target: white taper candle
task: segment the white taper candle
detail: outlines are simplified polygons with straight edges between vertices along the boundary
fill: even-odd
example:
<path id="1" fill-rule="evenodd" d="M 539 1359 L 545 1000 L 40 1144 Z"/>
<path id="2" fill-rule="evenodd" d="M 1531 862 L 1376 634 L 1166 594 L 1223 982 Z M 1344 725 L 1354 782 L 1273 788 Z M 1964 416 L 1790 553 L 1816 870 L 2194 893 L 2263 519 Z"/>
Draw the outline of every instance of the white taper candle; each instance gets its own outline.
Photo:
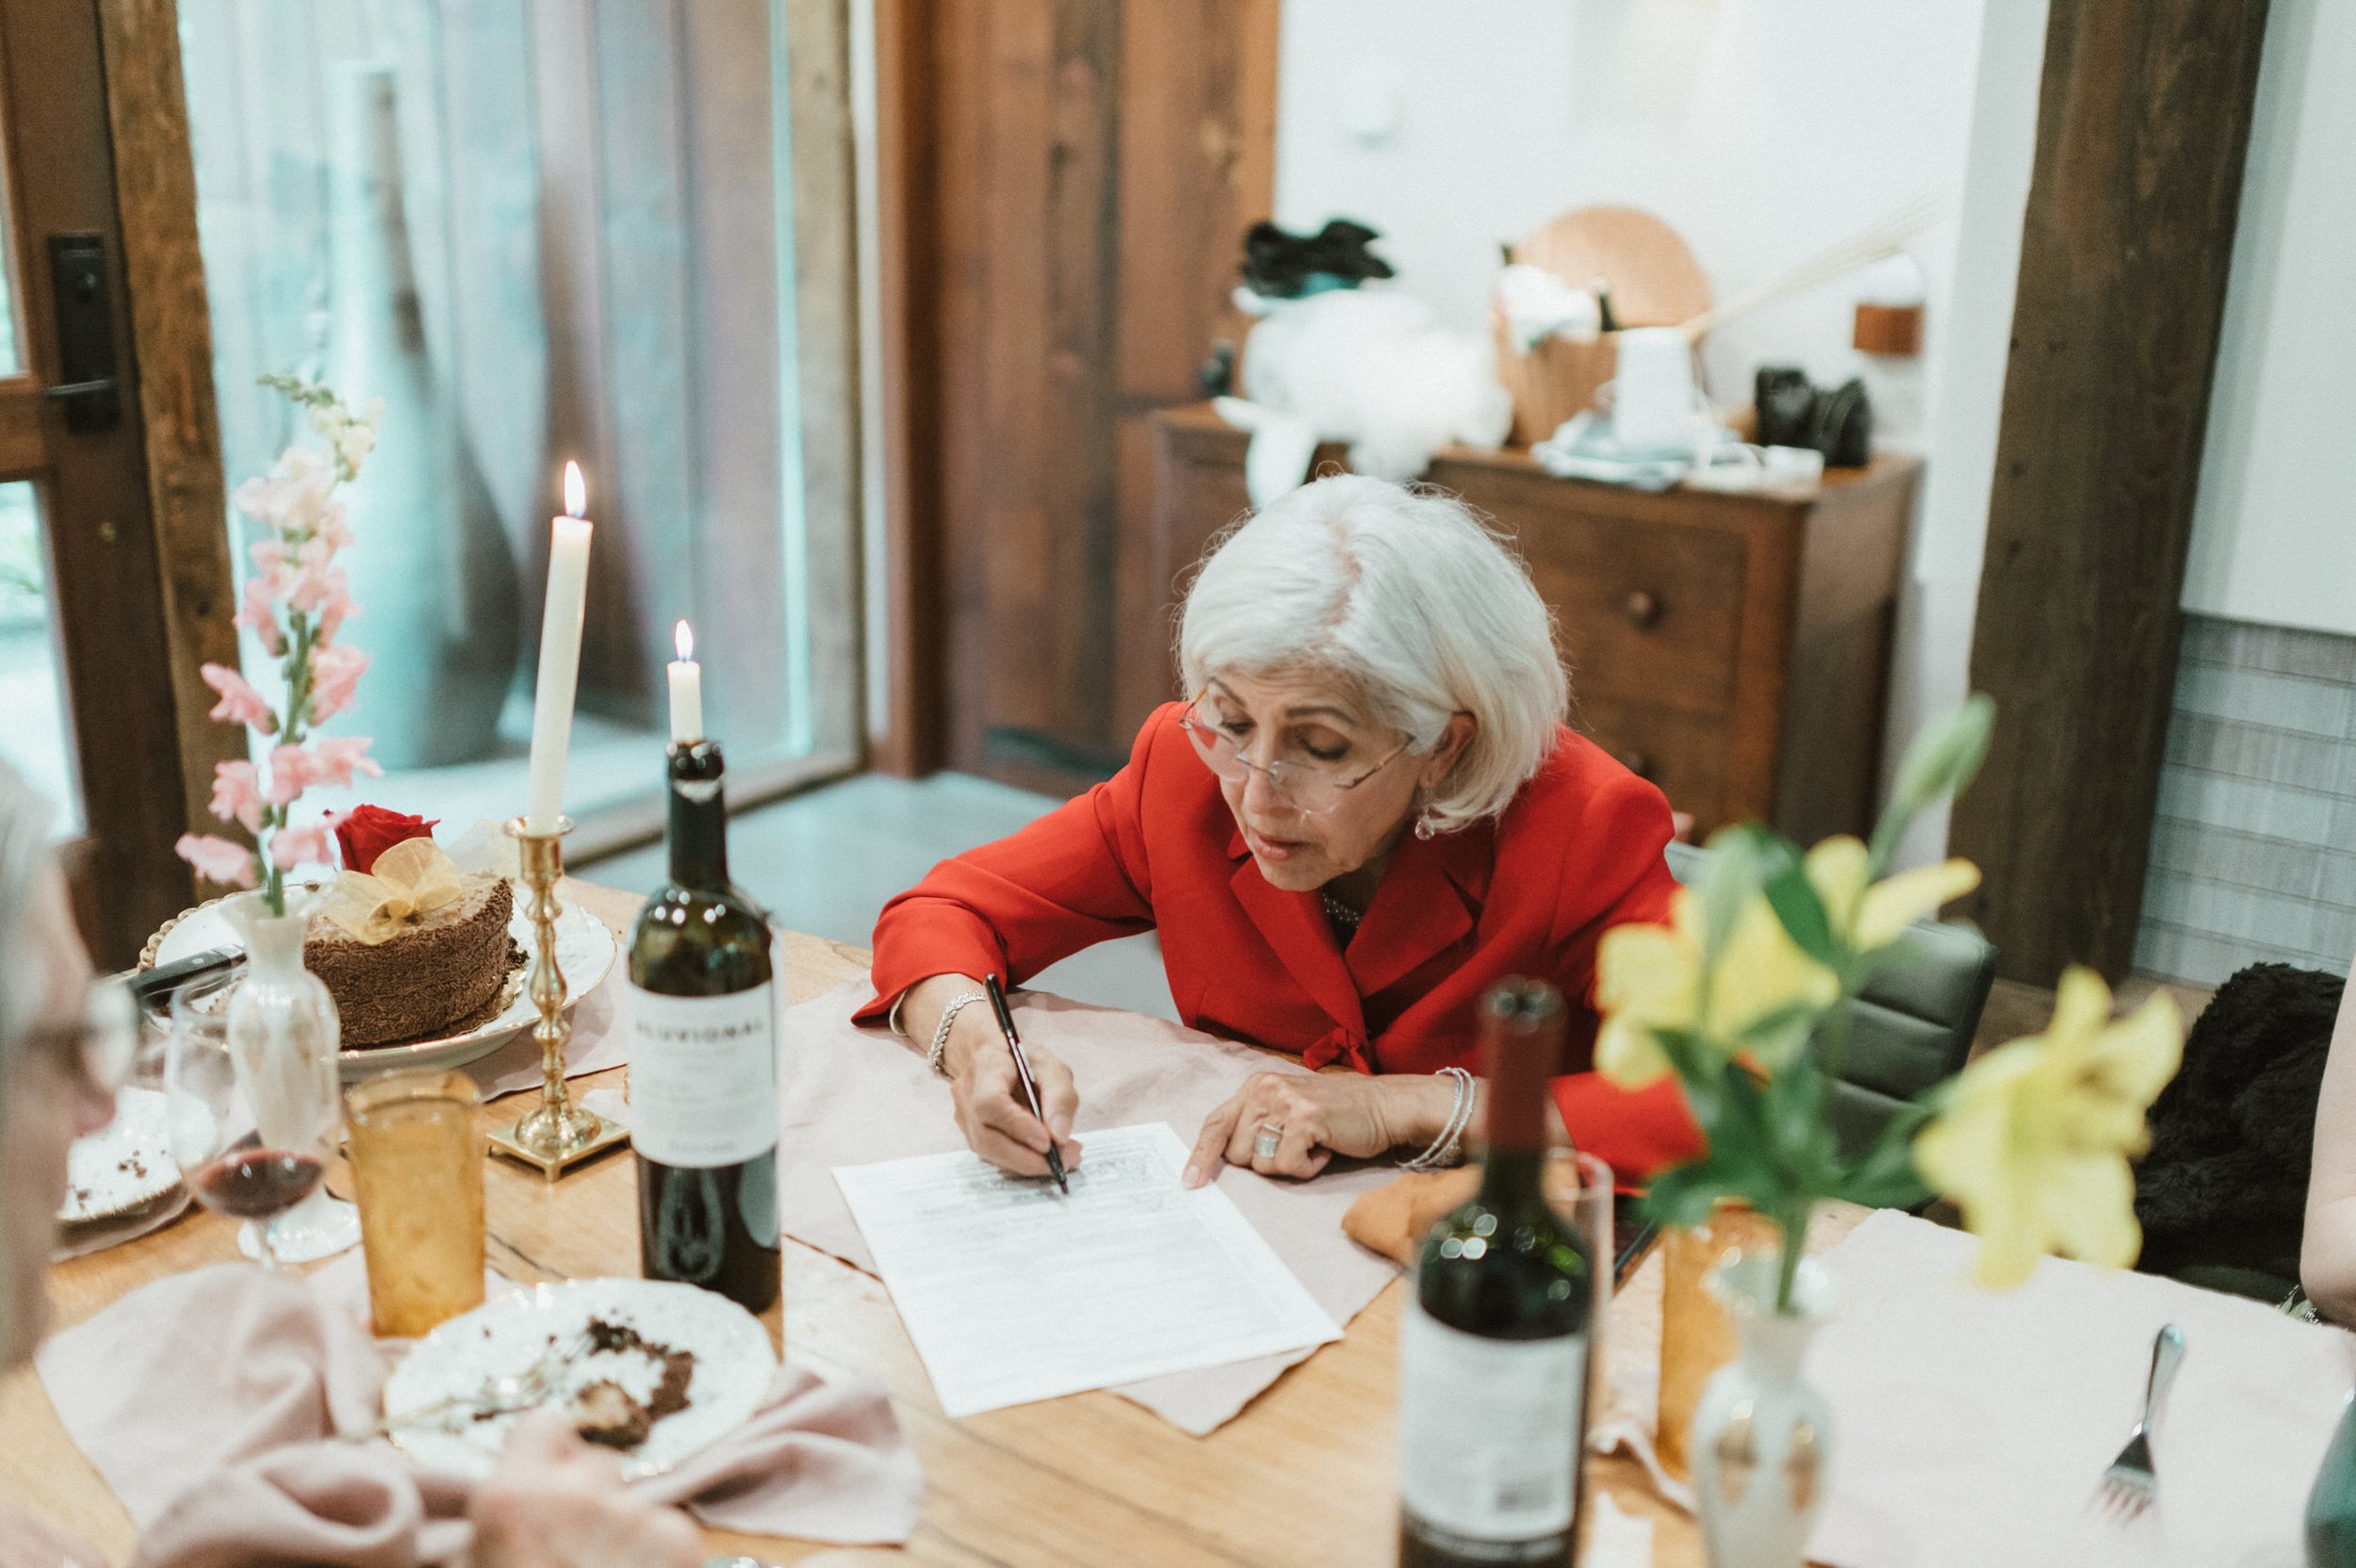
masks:
<path id="1" fill-rule="evenodd" d="M 554 517 L 534 701 L 526 828 L 536 835 L 554 832 L 563 808 L 564 781 L 574 707 L 593 524 L 583 518 L 585 497 L 578 464 L 567 462 L 564 481 L 566 514 Z"/>

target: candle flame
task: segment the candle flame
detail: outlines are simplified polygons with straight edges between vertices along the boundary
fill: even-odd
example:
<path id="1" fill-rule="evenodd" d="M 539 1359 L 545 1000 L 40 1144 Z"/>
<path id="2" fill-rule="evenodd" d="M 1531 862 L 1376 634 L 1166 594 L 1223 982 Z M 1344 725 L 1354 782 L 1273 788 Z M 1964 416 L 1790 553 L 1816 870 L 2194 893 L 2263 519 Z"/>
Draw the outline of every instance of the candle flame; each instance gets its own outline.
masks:
<path id="1" fill-rule="evenodd" d="M 679 660 L 683 662 L 692 660 L 694 649 L 694 638 L 691 627 L 686 620 L 682 619 L 677 623 L 675 629 L 675 645 Z"/>
<path id="2" fill-rule="evenodd" d="M 585 486 L 578 463 L 568 460 L 564 468 L 564 490 L 565 512 L 570 517 L 579 518 L 585 516 Z"/>

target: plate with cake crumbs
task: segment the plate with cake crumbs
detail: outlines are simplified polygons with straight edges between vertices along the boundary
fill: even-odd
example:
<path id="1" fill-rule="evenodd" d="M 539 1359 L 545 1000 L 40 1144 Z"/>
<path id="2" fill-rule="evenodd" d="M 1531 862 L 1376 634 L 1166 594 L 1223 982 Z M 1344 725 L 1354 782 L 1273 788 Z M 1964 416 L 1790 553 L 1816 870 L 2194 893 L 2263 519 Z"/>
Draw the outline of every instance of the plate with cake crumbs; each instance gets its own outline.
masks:
<path id="1" fill-rule="evenodd" d="M 70 1150 L 67 1195 L 56 1217 L 62 1224 L 78 1224 L 128 1213 L 166 1195 L 181 1184 L 180 1172 L 171 1153 L 165 1116 L 166 1095 L 156 1090 L 127 1086 L 118 1092 L 115 1117 L 105 1129 L 74 1141 Z"/>
<path id="2" fill-rule="evenodd" d="M 514 1422 L 525 1410 L 548 1406 L 564 1413 L 585 1441 L 614 1450 L 630 1480 L 668 1470 L 744 1424 L 759 1409 L 778 1364 L 765 1326 L 733 1301 L 692 1285 L 630 1279 L 592 1279 L 540 1285 L 501 1298 L 450 1320 L 417 1342 L 384 1385 L 383 1407 L 391 1440 L 423 1467 L 479 1479 L 492 1471 Z"/>
<path id="3" fill-rule="evenodd" d="M 503 899 L 471 901 L 442 926 L 382 943 L 358 966 L 348 952 L 324 957 L 318 916 L 305 945 L 306 967 L 320 974 L 336 1002 L 345 1037 L 338 1066 L 346 1082 L 395 1070 L 460 1067 L 489 1055 L 538 1021 L 537 1008 L 527 992 L 533 929 L 514 883 L 498 888 Z M 566 981 L 568 1007 L 577 1004 L 610 976 L 619 946 L 605 923 L 574 903 L 564 902 L 556 922 L 558 965 Z M 167 964 L 214 949 L 242 950 L 243 940 L 217 902 L 188 911 L 154 938 L 142 968 Z M 479 933 L 458 928 L 486 917 L 490 928 Z"/>

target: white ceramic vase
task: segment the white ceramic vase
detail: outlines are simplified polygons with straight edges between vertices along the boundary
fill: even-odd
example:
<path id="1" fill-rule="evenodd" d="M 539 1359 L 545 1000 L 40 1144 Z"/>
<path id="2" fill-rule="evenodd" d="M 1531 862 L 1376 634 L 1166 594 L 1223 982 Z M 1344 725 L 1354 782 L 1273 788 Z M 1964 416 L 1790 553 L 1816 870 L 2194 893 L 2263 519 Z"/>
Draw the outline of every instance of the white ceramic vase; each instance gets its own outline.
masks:
<path id="1" fill-rule="evenodd" d="M 318 894 L 289 887 L 285 915 L 272 914 L 263 891 L 237 894 L 223 909 L 244 940 L 248 960 L 246 975 L 230 998 L 226 1026 L 238 1082 L 264 1145 L 299 1149 L 311 1140 L 313 1121 L 306 1108 L 339 1097 L 340 1020 L 332 995 L 303 963 L 304 935 Z M 344 1250 L 360 1240 L 356 1208 L 327 1194 L 323 1183 L 297 1205 L 270 1221 L 270 1250 L 281 1263 L 304 1263 Z M 260 1256 L 258 1237 L 240 1237 L 248 1256 Z"/>
<path id="2" fill-rule="evenodd" d="M 515 666 L 519 594 L 515 561 L 484 479 L 457 416 L 456 400 L 433 363 L 410 251 L 392 69 L 375 62 L 347 61 L 335 68 L 329 177 L 332 275 L 328 382 L 352 404 L 384 399 L 378 448 L 346 496 L 353 539 L 343 562 L 362 609 L 339 636 L 372 659 L 366 703 L 359 713 L 334 721 L 336 730 L 371 735 L 376 760 L 388 769 L 436 767 L 489 756 Z"/>
<path id="3" fill-rule="evenodd" d="M 1737 1358 L 1710 1378 L 1694 1413 L 1691 1442 L 1693 1480 L 1709 1564 L 1713 1568 L 1798 1568 L 1827 1487 L 1832 1455 L 1832 1434 L 1826 1402 L 1801 1376 L 1801 1364 L 1811 1339 L 1837 1304 L 1829 1274 L 1812 1259 L 1800 1264 L 1792 1315 L 1774 1312 L 1777 1261 L 1773 1254 L 1744 1254 L 1721 1266 L 1710 1279 L 1736 1323 L 1741 1347 Z"/>

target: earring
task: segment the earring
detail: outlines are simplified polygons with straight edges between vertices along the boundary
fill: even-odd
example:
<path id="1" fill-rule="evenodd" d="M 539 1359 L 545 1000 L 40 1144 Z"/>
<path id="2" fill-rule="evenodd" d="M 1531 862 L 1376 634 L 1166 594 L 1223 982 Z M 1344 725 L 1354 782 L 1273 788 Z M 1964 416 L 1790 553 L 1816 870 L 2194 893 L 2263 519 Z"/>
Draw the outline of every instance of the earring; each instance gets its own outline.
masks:
<path id="1" fill-rule="evenodd" d="M 1434 838 L 1439 830 L 1435 823 L 1428 816 L 1419 816 L 1415 824 L 1414 830 L 1415 837 L 1420 840 L 1429 840 Z"/>

